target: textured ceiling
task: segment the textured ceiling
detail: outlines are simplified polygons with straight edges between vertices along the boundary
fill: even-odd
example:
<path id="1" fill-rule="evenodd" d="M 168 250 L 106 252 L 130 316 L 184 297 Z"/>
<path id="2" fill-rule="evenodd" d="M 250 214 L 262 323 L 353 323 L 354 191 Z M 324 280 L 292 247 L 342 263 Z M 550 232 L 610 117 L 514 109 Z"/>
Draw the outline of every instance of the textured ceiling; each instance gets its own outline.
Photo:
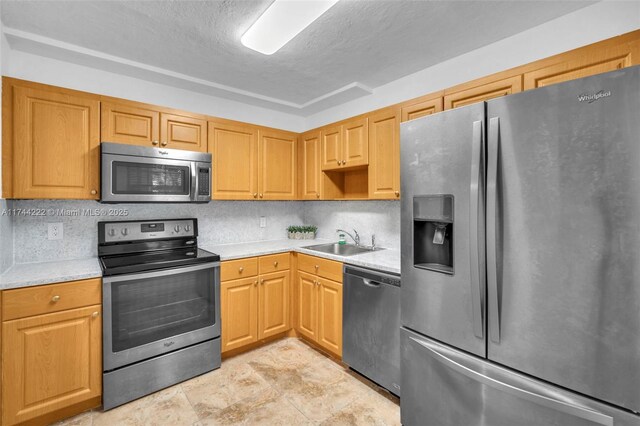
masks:
<path id="1" fill-rule="evenodd" d="M 323 107 L 331 106 L 331 97 L 340 102 L 365 94 L 378 86 L 535 26 L 583 7 L 594 2 L 572 1 L 341 1 L 274 55 L 266 56 L 241 46 L 240 37 L 273 0 L 229 1 L 86 1 L 2 1 L 2 20 L 8 34 L 13 30 L 21 30 L 8 38 L 14 49 L 29 45 L 18 41 L 26 34 L 47 37 L 37 42 L 46 49 L 50 42 L 58 41 L 191 77 L 241 93 L 244 101 L 255 98 L 257 103 L 279 103 L 293 110 L 317 103 Z M 60 49 L 50 48 L 48 54 L 55 57 Z M 88 55 L 76 51 L 73 56 L 80 63 L 79 56 Z M 65 46 L 64 51 L 74 50 L 74 46 Z"/>

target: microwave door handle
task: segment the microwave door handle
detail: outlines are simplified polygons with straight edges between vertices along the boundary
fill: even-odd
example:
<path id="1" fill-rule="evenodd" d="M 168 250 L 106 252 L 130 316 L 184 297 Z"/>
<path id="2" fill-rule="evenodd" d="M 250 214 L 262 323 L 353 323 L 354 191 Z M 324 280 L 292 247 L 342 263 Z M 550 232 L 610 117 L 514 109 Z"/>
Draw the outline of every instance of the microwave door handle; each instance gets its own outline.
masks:
<path id="1" fill-rule="evenodd" d="M 191 166 L 191 192 L 190 199 L 193 201 L 197 201 L 198 195 L 198 181 L 197 177 L 198 163 L 192 161 Z"/>

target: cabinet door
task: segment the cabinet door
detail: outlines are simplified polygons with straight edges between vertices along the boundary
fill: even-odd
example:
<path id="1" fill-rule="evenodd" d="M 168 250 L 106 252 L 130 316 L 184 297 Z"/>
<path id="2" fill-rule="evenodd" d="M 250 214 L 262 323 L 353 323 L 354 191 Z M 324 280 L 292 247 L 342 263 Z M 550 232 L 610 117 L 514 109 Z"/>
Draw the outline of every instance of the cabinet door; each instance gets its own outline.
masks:
<path id="1" fill-rule="evenodd" d="M 300 198 L 308 200 L 315 200 L 321 198 L 321 161 L 320 157 L 321 147 L 321 131 L 307 133 L 302 135 L 300 139 L 300 162 L 299 177 L 301 189 L 300 190 Z"/>
<path id="2" fill-rule="evenodd" d="M 296 189 L 296 172 L 297 164 L 296 157 L 297 151 L 296 147 L 297 139 L 294 134 L 272 130 L 260 130 L 259 157 L 259 181 L 258 185 L 259 189 L 259 198 L 269 200 L 289 200 L 296 199 L 297 192 Z"/>
<path id="3" fill-rule="evenodd" d="M 342 166 L 349 167 L 360 166 L 369 164 L 369 157 L 368 118 L 352 120 L 342 125 L 343 135 L 342 139 L 343 147 Z"/>
<path id="4" fill-rule="evenodd" d="M 397 199 L 400 195 L 400 131 L 399 127 L 400 119 L 400 111 L 396 108 L 391 108 L 372 115 L 369 120 L 369 131 L 370 163 L 368 175 L 369 183 L 369 198 L 382 199 Z"/>
<path id="5" fill-rule="evenodd" d="M 13 102 L 14 130 L 13 198 L 82 199 L 99 199 L 99 186 L 100 102 L 96 100 L 43 90 L 15 86 Z"/>
<path id="6" fill-rule="evenodd" d="M 573 54 L 567 54 L 564 60 L 524 74 L 524 89 L 528 90 L 598 74 L 628 67 L 640 63 L 640 42 L 635 42 L 595 49 L 587 47 L 584 52 Z"/>
<path id="7" fill-rule="evenodd" d="M 160 137 L 160 112 L 131 105 L 103 102 L 102 107 L 101 139 L 105 142 L 111 142 L 131 144 L 146 146 L 158 146 Z"/>
<path id="8" fill-rule="evenodd" d="M 237 125 L 209 122 L 208 137 L 209 151 L 212 155 L 213 173 L 213 185 L 212 198 L 234 200 L 258 199 L 258 131 L 256 127 L 248 125 Z"/>
<path id="9" fill-rule="evenodd" d="M 258 277 L 221 282 L 221 317 L 222 329 L 221 333 L 222 343 L 222 352 L 238 348 L 257 341 L 258 337 Z"/>
<path id="10" fill-rule="evenodd" d="M 322 130 L 322 170 L 332 170 L 342 167 L 342 130 L 341 126 L 335 126 L 331 127 L 327 127 Z"/>
<path id="11" fill-rule="evenodd" d="M 260 276 L 259 295 L 259 304 L 258 338 L 261 339 L 275 335 L 286 331 L 290 329 L 290 316 L 289 312 L 290 300 L 290 271 L 285 271 L 273 273 Z"/>
<path id="12" fill-rule="evenodd" d="M 401 114 L 401 121 L 403 122 L 419 118 L 425 116 L 440 112 L 443 110 L 443 99 L 440 95 L 440 97 L 422 101 L 414 104 L 402 107 Z"/>
<path id="13" fill-rule="evenodd" d="M 318 333 L 317 342 L 322 346 L 340 357 L 342 356 L 342 309 L 343 305 L 342 284 L 321 278 L 317 278 L 319 283 L 318 300 Z"/>
<path id="14" fill-rule="evenodd" d="M 101 305 L 87 307 L 4 322 L 2 326 L 3 348 L 2 370 L 3 424 L 10 425 L 30 420 L 96 397 L 101 395 L 102 363 L 102 336 Z"/>
<path id="15" fill-rule="evenodd" d="M 160 145 L 173 149 L 178 149 L 207 152 L 207 123 L 205 120 L 193 117 L 181 115 L 162 113 L 160 117 L 161 118 L 160 137 Z"/>
<path id="16" fill-rule="evenodd" d="M 470 83 L 468 88 L 449 93 L 445 90 L 444 103 L 444 109 L 447 110 L 487 100 L 520 92 L 522 91 L 522 75 L 518 75 L 495 81 L 479 82 L 477 86 L 474 82 Z"/>
<path id="17" fill-rule="evenodd" d="M 317 285 L 318 279 L 316 276 L 302 272 L 298 272 L 297 277 L 297 328 L 299 333 L 313 341 L 317 341 L 318 329 L 318 307 L 317 298 L 318 292 Z"/>

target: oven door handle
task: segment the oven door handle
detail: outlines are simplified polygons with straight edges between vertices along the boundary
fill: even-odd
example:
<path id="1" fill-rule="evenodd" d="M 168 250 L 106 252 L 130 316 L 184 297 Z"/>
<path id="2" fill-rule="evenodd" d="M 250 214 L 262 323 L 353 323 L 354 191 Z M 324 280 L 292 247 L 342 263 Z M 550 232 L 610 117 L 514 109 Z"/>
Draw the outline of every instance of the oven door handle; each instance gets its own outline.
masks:
<path id="1" fill-rule="evenodd" d="M 220 266 L 220 262 L 209 262 L 207 263 L 185 267 L 177 267 L 173 269 L 166 269 L 143 273 L 138 273 L 115 276 L 109 276 L 103 277 L 103 283 L 109 283 L 139 280 L 139 279 L 154 278 L 170 275 L 174 275 L 208 269 L 215 268 Z"/>

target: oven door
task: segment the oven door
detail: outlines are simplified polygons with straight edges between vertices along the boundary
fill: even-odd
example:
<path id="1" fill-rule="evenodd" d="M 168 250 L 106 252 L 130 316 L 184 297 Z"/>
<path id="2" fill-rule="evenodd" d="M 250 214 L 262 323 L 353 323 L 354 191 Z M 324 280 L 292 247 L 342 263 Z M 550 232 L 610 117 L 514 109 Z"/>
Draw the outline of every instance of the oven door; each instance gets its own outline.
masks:
<path id="1" fill-rule="evenodd" d="M 189 202 L 196 201 L 196 194 L 195 163 L 191 161 L 159 158 L 133 156 L 103 153 L 101 158 L 102 174 L 102 187 L 101 202 Z"/>
<path id="2" fill-rule="evenodd" d="M 103 356 L 104 370 L 108 371 L 220 336 L 220 291 L 219 262 L 171 269 L 103 278 Z"/>

